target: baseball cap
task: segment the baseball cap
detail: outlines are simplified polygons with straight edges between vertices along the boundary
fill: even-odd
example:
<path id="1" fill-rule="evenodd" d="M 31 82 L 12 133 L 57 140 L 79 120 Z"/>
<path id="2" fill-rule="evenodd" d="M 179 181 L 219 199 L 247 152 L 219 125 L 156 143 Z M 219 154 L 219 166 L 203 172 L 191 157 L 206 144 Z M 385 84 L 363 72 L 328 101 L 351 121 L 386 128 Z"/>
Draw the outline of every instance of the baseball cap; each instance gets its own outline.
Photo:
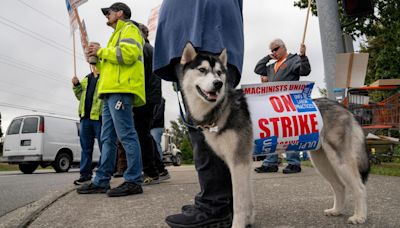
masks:
<path id="1" fill-rule="evenodd" d="M 109 10 L 115 11 L 119 11 L 122 10 L 126 18 L 124 19 L 130 19 L 131 15 L 131 11 L 129 7 L 124 3 L 120 2 L 117 2 L 106 8 L 101 8 L 102 12 L 105 16 L 107 15 Z"/>

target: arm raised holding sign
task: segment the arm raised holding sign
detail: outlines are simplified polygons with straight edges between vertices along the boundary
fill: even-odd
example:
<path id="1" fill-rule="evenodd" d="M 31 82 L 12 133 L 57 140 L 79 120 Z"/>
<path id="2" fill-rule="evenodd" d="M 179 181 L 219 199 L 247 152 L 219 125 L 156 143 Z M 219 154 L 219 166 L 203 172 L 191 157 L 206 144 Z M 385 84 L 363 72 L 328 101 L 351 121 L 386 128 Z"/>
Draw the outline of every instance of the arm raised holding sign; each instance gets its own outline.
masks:
<path id="1" fill-rule="evenodd" d="M 311 73 L 311 68 L 308 59 L 306 55 L 306 46 L 301 43 L 299 55 L 295 54 L 288 53 L 284 42 L 280 39 L 275 39 L 270 43 L 269 48 L 271 53 L 264 57 L 256 64 L 254 72 L 259 75 L 268 76 L 268 82 L 279 81 L 299 81 L 300 76 L 307 76 Z M 277 60 L 269 65 L 268 63 L 271 59 Z"/>

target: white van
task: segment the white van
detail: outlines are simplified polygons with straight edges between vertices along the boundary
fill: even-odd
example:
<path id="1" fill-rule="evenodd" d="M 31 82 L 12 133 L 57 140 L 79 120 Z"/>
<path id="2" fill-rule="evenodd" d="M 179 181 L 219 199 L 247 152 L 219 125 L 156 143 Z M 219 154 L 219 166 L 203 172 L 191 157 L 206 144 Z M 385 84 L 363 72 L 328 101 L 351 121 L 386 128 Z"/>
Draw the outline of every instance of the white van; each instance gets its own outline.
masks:
<path id="1" fill-rule="evenodd" d="M 12 164 L 18 164 L 21 171 L 26 174 L 33 173 L 40 164 L 42 168 L 52 165 L 56 172 L 68 172 L 72 164 L 80 162 L 81 152 L 79 133 L 79 120 L 45 115 L 27 115 L 14 118 L 8 128 L 4 139 L 3 156 L 0 160 L 0 162 Z M 100 155 L 98 145 L 96 140 L 93 153 L 93 160 L 94 164 L 98 162 Z"/>

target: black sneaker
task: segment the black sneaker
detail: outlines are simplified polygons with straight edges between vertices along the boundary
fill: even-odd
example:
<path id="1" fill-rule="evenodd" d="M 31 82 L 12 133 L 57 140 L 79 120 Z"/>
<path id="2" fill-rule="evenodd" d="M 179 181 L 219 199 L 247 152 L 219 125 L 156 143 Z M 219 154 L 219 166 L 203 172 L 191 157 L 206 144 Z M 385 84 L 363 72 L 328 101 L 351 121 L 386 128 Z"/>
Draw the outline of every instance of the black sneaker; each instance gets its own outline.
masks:
<path id="1" fill-rule="evenodd" d="M 102 193 L 106 193 L 109 188 L 109 186 L 107 187 L 101 187 L 96 185 L 92 183 L 88 183 L 90 184 L 85 184 L 82 186 L 76 189 L 77 193 L 80 194 L 91 194 Z"/>
<path id="2" fill-rule="evenodd" d="M 159 173 L 159 181 L 162 181 L 167 180 L 171 178 L 169 173 L 168 170 L 165 169 L 165 170 Z"/>
<path id="3" fill-rule="evenodd" d="M 158 184 L 160 183 L 159 176 L 153 177 L 149 177 L 151 176 L 144 175 L 143 184 L 144 185 L 149 185 Z"/>
<path id="4" fill-rule="evenodd" d="M 171 227 L 176 228 L 197 228 L 201 227 L 206 228 L 204 227 L 223 228 L 230 228 L 232 223 L 232 214 L 227 212 L 225 213 L 221 213 L 218 215 L 211 215 L 207 213 L 200 210 L 192 205 L 185 205 L 182 209 L 182 213 L 168 216 L 165 220 L 167 224 Z"/>
<path id="5" fill-rule="evenodd" d="M 255 171 L 258 173 L 266 173 L 277 172 L 278 170 L 278 166 L 276 165 L 266 166 L 262 165 L 259 167 L 255 168 Z"/>
<path id="6" fill-rule="evenodd" d="M 283 169 L 283 173 L 286 174 L 298 173 L 301 172 L 301 168 L 300 165 L 293 165 L 289 164 L 289 165 L 284 168 L 286 169 Z"/>
<path id="7" fill-rule="evenodd" d="M 76 185 L 81 185 L 87 183 L 89 183 L 91 181 L 91 177 L 90 176 L 86 177 L 82 177 L 82 175 L 79 179 L 74 181 L 73 183 Z"/>
<path id="8" fill-rule="evenodd" d="M 130 195 L 135 194 L 139 194 L 143 193 L 142 187 L 141 186 L 134 183 L 125 182 L 123 183 L 117 187 L 109 190 L 107 191 L 107 195 L 110 197 L 117 197 Z"/>

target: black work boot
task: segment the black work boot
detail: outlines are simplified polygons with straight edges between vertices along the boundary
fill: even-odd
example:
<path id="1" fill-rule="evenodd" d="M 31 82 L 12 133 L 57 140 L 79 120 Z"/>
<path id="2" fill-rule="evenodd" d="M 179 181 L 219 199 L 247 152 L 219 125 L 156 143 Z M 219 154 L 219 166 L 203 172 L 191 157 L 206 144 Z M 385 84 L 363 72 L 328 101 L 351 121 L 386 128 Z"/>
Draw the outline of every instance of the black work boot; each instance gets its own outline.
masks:
<path id="1" fill-rule="evenodd" d="M 143 193 L 143 190 L 141 186 L 134 183 L 126 182 L 123 183 L 117 187 L 109 190 L 107 191 L 107 195 L 110 197 L 117 197 L 130 195 L 135 194 L 139 194 Z"/>
<path id="2" fill-rule="evenodd" d="M 109 185 L 108 187 L 104 187 L 98 186 L 90 182 L 89 184 L 85 184 L 82 186 L 76 189 L 77 193 L 80 194 L 91 194 L 106 193 L 109 188 Z"/>
<path id="3" fill-rule="evenodd" d="M 182 208 L 182 213 L 173 215 L 167 216 L 166 220 L 165 220 L 168 225 L 173 228 L 204 228 L 208 227 L 219 228 L 230 228 L 232 221 L 232 214 L 229 212 L 222 212 L 218 214 L 214 215 L 209 214 L 191 205 L 186 205 L 187 208 Z"/>
<path id="4" fill-rule="evenodd" d="M 262 166 L 255 168 L 255 171 L 258 173 L 266 173 L 277 172 L 278 170 L 278 166 L 276 165 L 267 165 L 269 166 L 262 165 Z"/>
<path id="5" fill-rule="evenodd" d="M 286 169 L 283 169 L 283 173 L 286 174 L 290 174 L 297 173 L 301 172 L 301 168 L 300 165 L 293 165 L 289 164 L 289 165 L 284 168 Z"/>

